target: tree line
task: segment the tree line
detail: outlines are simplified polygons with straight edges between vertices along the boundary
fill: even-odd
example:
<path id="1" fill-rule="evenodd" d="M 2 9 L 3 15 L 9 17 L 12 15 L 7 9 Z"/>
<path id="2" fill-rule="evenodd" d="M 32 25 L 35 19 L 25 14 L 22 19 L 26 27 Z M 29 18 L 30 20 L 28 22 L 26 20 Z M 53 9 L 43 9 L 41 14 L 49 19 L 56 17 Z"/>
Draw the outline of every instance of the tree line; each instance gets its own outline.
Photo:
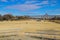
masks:
<path id="1" fill-rule="evenodd" d="M 54 16 L 54 17 L 49 20 L 60 20 L 60 17 L 56 16 Z"/>
<path id="2" fill-rule="evenodd" d="M 0 21 L 7 21 L 11 20 L 9 21 L 18 20 L 23 20 L 30 19 L 30 17 L 28 16 L 14 16 L 10 14 L 1 15 L 0 13 Z"/>
<path id="3" fill-rule="evenodd" d="M 13 16 L 12 14 L 8 14 L 2 15 L 0 13 L 0 21 L 7 21 L 12 20 L 10 21 L 17 20 L 21 20 L 32 19 L 30 16 Z M 56 16 L 52 17 L 54 18 L 50 18 L 47 20 L 60 20 L 60 17 Z"/>

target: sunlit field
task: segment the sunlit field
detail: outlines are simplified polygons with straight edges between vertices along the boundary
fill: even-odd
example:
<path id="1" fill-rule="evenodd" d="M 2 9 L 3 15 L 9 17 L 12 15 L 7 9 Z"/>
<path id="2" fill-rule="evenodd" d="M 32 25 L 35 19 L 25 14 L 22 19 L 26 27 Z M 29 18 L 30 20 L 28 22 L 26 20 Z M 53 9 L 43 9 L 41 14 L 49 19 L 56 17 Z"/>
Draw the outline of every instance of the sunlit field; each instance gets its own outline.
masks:
<path id="1" fill-rule="evenodd" d="M 52 22 L 46 21 L 42 21 L 30 20 L 23 20 L 19 21 L 4 21 L 0 22 L 0 30 L 3 30 L 11 28 L 20 28 L 21 29 L 20 32 L 30 32 L 31 31 L 32 32 L 38 30 L 52 30 L 50 29 L 56 30 L 60 30 L 60 24 Z"/>
<path id="2" fill-rule="evenodd" d="M 9 31 L 12 29 L 19 29 L 19 35 L 22 37 L 27 34 L 24 33 L 29 32 L 36 32 L 38 30 L 55 30 L 60 31 L 60 24 L 54 22 L 46 21 L 41 20 L 43 21 L 30 20 L 22 20 L 18 21 L 4 21 L 0 22 L 0 31 L 10 30 Z M 60 34 L 60 32 L 57 33 Z"/>

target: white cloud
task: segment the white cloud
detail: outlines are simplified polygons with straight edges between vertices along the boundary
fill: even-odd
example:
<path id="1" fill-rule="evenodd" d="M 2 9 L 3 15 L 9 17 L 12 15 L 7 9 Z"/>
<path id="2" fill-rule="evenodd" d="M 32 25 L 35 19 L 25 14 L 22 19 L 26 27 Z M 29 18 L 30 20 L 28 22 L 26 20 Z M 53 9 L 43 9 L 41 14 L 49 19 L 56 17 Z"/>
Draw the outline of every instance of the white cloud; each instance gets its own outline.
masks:
<path id="1" fill-rule="evenodd" d="M 9 2 L 6 0 L 0 0 L 3 2 Z"/>
<path id="2" fill-rule="evenodd" d="M 33 1 L 26 1 L 24 2 L 26 3 L 22 4 L 13 5 L 5 7 L 5 9 L 13 9 L 23 11 L 27 11 L 37 9 L 44 7 L 40 5 L 50 5 L 48 4 L 52 5 L 57 2 L 56 1 L 56 0 L 53 1 L 51 0 L 51 2 L 50 4 L 48 0 L 45 0 L 40 2 L 36 0 L 31 0 Z M 36 2 L 37 2 L 37 3 L 36 4 Z M 33 5 L 33 3 L 34 3 L 34 4 Z M 39 6 L 38 7 L 38 5 L 39 5 Z"/>
<path id="3" fill-rule="evenodd" d="M 47 4 L 49 4 L 48 1 L 42 1 L 40 4 L 42 5 Z"/>
<path id="4" fill-rule="evenodd" d="M 9 0 L 13 2 L 15 1 L 19 1 L 17 0 Z"/>
<path id="5" fill-rule="evenodd" d="M 36 2 L 38 1 L 26 1 L 25 4 L 31 4 Z"/>
<path id="6" fill-rule="evenodd" d="M 42 6 L 39 6 L 31 4 L 27 5 L 29 4 L 21 4 L 23 5 L 19 5 L 7 6 L 6 9 L 14 9 L 22 11 L 25 11 L 37 9 L 41 7 Z"/>

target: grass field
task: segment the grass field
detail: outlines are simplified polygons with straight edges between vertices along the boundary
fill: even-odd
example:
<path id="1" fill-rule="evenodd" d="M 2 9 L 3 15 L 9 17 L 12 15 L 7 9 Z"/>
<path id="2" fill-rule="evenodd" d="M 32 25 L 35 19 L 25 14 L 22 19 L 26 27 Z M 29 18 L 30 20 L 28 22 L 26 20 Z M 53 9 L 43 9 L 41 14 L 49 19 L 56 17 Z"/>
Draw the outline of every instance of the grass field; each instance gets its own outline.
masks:
<path id="1" fill-rule="evenodd" d="M 43 21 L 30 20 L 21 20 L 19 21 L 6 21 L 0 22 L 0 32 L 3 31 L 9 30 L 9 31 L 17 29 L 19 29 L 19 34 L 22 38 L 23 37 L 25 32 L 36 32 L 38 30 L 55 30 L 60 31 L 60 24 L 53 22 L 45 21 L 41 20 Z M 17 32 L 16 31 L 16 33 L 17 33 Z M 60 34 L 60 33 L 59 32 L 59 34 Z"/>
<path id="2" fill-rule="evenodd" d="M 15 28 L 19 28 L 20 30 L 20 32 L 32 32 L 38 30 L 53 30 L 51 29 L 56 30 L 60 30 L 60 24 L 54 23 L 54 22 L 42 21 L 30 20 L 24 20 L 20 21 L 6 21 L 0 22 L 0 30 L 10 29 L 13 28 L 11 29 Z"/>

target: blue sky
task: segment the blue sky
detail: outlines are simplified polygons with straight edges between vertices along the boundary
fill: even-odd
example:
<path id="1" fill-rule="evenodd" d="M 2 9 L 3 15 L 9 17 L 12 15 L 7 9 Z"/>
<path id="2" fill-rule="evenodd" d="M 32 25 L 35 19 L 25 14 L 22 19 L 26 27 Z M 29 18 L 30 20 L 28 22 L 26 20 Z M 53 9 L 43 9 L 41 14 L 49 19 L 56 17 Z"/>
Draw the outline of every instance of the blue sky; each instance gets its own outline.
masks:
<path id="1" fill-rule="evenodd" d="M 19 15 L 45 15 L 43 14 L 48 13 L 50 15 L 60 15 L 60 0 L 0 0 L 0 14 L 5 15 L 3 14 L 7 14 L 10 13 L 8 14 Z"/>

